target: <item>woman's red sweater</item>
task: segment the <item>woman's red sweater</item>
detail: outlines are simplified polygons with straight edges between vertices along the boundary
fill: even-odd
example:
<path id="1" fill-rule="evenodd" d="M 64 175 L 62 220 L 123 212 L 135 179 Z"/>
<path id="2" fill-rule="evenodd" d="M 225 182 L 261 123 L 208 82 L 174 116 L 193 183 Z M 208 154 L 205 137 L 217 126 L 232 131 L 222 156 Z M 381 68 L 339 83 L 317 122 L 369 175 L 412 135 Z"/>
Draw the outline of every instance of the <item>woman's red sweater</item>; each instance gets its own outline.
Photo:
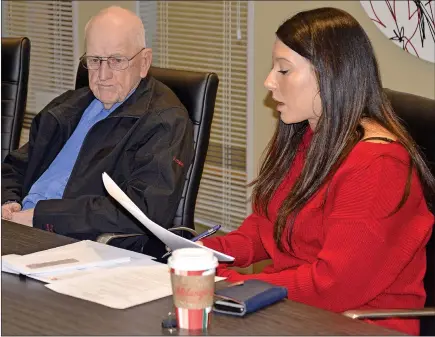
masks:
<path id="1" fill-rule="evenodd" d="M 271 259 L 273 263 L 257 274 L 243 275 L 222 264 L 218 267 L 217 274 L 231 281 L 257 279 L 288 288 L 288 299 L 336 312 L 341 312 L 352 309 L 395 308 L 423 308 L 425 300 L 423 281 L 426 267 L 426 253 L 425 246 L 431 234 L 434 218 L 427 207 L 417 175 L 413 173 L 410 193 L 406 202 L 399 211 L 391 215 L 403 196 L 408 173 L 409 154 L 398 142 L 387 144 L 368 142 L 359 142 L 339 168 L 329 183 L 316 193 L 297 216 L 292 229 L 290 250 L 287 230 L 283 235 L 283 251 L 279 251 L 273 237 L 273 226 L 279 208 L 302 169 L 307 148 L 313 133 L 308 131 L 301 143 L 300 149 L 287 176 L 275 193 L 268 208 L 270 219 L 255 213 L 247 217 L 238 229 L 224 236 L 204 239 L 204 245 L 235 257 L 235 262 L 230 266 L 245 267 L 262 260 Z M 372 321 L 373 323 L 414 335 L 419 334 L 419 322 L 414 319 L 388 319 Z M 328 187 L 326 203 L 324 199 Z"/>

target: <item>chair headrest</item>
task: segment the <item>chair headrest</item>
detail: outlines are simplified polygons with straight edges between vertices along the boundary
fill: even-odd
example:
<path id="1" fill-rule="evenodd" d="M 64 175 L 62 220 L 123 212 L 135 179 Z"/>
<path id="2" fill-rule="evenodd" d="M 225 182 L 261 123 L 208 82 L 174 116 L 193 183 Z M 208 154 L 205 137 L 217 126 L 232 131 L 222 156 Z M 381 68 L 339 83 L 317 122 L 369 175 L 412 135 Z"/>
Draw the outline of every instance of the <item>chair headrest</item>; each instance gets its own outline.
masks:
<path id="1" fill-rule="evenodd" d="M 435 100 L 407 93 L 396 91 L 389 89 L 384 89 L 390 101 L 396 114 L 401 118 L 411 136 L 419 146 L 426 157 L 432 172 L 435 176 Z"/>

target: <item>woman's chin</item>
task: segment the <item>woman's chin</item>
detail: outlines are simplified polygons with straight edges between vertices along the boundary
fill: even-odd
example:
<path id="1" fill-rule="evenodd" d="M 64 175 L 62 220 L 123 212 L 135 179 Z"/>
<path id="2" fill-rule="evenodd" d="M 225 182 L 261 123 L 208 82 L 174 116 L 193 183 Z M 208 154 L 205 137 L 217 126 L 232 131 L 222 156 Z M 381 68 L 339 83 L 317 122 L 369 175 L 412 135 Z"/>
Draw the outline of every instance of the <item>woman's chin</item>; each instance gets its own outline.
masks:
<path id="1" fill-rule="evenodd" d="M 306 120 L 306 119 L 287 118 L 283 118 L 281 113 L 281 115 L 280 120 L 285 124 L 290 125 L 288 124 L 293 124 L 302 122 Z"/>
<path id="2" fill-rule="evenodd" d="M 280 114 L 280 119 L 283 123 L 287 124 L 291 124 L 300 122 L 302 121 L 298 119 L 293 116 L 289 115 L 289 113 L 287 112 L 278 111 Z"/>

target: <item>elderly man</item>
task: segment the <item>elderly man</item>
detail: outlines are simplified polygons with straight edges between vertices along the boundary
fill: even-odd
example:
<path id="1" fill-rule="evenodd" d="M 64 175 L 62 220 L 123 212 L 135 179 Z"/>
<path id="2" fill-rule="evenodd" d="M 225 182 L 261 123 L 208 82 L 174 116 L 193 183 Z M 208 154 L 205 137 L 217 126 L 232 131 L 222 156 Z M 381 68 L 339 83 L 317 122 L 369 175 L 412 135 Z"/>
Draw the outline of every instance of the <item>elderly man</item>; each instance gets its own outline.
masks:
<path id="1" fill-rule="evenodd" d="M 181 196 L 184 180 L 193 155 L 193 129 L 186 110 L 173 92 L 161 83 L 147 74 L 151 64 L 152 52 L 145 45 L 145 34 L 142 22 L 133 12 L 117 7 L 110 7 L 100 12 L 89 21 L 85 29 L 86 54 L 80 60 L 88 70 L 90 87 L 66 92 L 49 103 L 33 120 L 28 144 L 9 155 L 2 165 L 2 217 L 18 223 L 81 239 L 95 239 L 99 234 L 107 232 L 128 233 L 142 233 L 146 235 L 117 241 L 117 245 L 126 248 L 156 256 L 164 251 L 164 245 L 147 231 L 106 193 L 102 181 L 102 173 L 107 172 L 129 196 L 150 218 L 164 227 L 170 227 Z"/>

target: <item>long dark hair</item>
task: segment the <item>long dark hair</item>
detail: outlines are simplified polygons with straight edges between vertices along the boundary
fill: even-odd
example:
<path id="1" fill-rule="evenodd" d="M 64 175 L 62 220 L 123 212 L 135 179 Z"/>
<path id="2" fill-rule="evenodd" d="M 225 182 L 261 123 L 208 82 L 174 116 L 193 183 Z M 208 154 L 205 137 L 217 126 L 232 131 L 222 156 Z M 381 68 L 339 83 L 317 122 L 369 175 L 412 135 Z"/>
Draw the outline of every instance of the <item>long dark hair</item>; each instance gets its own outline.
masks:
<path id="1" fill-rule="evenodd" d="M 426 196 L 435 189 L 435 180 L 411 137 L 400 123 L 383 91 L 377 63 L 372 46 L 366 33 L 357 21 L 347 12 L 333 8 L 321 8 L 302 12 L 284 22 L 278 29 L 276 33 L 277 38 L 287 46 L 311 62 L 317 78 L 322 106 L 322 112 L 312 138 L 301 174 L 280 207 L 274 227 L 274 239 L 278 247 L 282 250 L 282 235 L 286 226 L 290 226 L 290 233 L 296 216 L 307 202 L 334 173 L 352 149 L 364 137 L 364 130 L 360 120 L 365 117 L 377 123 L 396 136 L 398 141 L 406 148 L 411 158 L 409 173 L 404 194 L 395 211 L 401 208 L 409 195 L 412 169 L 416 169 L 423 185 Z M 308 121 L 291 124 L 286 124 L 280 121 L 273 137 L 268 145 L 267 152 L 258 177 L 253 183 L 253 206 L 255 211 L 268 216 L 267 208 L 275 191 L 286 175 L 294 159 L 297 149 L 308 126 Z"/>

